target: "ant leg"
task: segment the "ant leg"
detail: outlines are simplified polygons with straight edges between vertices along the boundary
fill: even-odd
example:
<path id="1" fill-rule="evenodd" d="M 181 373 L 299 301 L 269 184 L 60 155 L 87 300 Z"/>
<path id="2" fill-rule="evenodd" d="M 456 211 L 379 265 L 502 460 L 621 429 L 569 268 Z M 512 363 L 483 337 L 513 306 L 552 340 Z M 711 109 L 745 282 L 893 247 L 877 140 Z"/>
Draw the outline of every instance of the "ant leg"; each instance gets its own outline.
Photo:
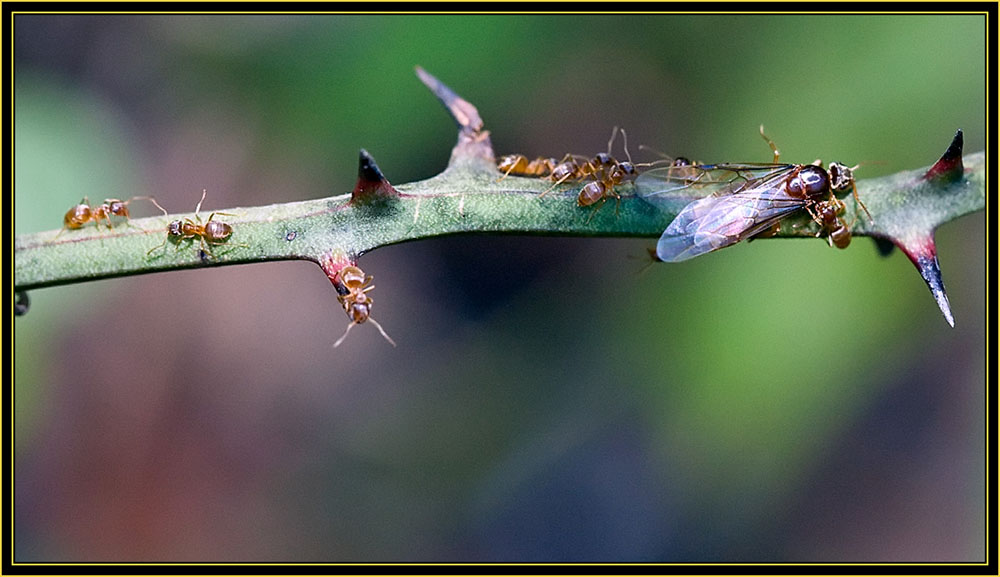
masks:
<path id="1" fill-rule="evenodd" d="M 167 244 L 167 239 L 164 239 L 164 241 L 155 247 L 147 251 L 147 257 L 155 251 L 164 246 Z"/>
<path id="2" fill-rule="evenodd" d="M 819 216 L 813 209 L 811 206 L 807 205 L 805 207 L 812 220 L 818 225 L 819 225 L 820 229 L 815 236 L 817 239 L 821 236 L 824 231 L 824 227 L 822 219 Z"/>
<path id="3" fill-rule="evenodd" d="M 206 223 L 212 221 L 212 220 L 215 215 L 232 216 L 237 216 L 236 214 L 224 212 L 216 211 L 212 213 L 211 213 L 210 217 L 205 221 Z"/>
<path id="4" fill-rule="evenodd" d="M 561 184 L 567 180 L 574 175 L 570 174 L 561 178 L 546 190 L 542 193 L 541 193 L 539 198 L 544 197 L 548 193 Z"/>
<path id="5" fill-rule="evenodd" d="M 764 138 L 773 152 L 773 164 L 778 164 L 779 162 L 780 152 L 777 147 L 773 140 L 766 136 L 764 132 L 764 127 L 762 123 L 759 128 L 760 135 Z"/>
<path id="6" fill-rule="evenodd" d="M 196 207 L 195 213 L 196 217 L 200 211 L 200 209 L 205 198 L 207 193 L 207 189 L 203 189 L 203 192 L 201 198 L 197 204 Z"/>
<path id="7" fill-rule="evenodd" d="M 512 171 L 516 168 L 516 165 L 512 165 L 503 175 L 503 176 L 495 181 L 498 183 L 502 181 L 507 178 Z"/>
<path id="8" fill-rule="evenodd" d="M 606 202 L 607 198 L 606 196 L 602 196 L 601 200 L 599 202 L 596 206 L 592 211 L 586 222 L 589 224 L 598 211 L 603 205 Z"/>
<path id="9" fill-rule="evenodd" d="M 129 227 L 133 227 L 137 228 L 145 233 L 146 232 L 151 232 L 143 227 L 142 227 L 137 224 L 132 223 L 131 219 L 126 219 L 125 224 L 125 225 Z"/>
<path id="10" fill-rule="evenodd" d="M 852 180 L 852 192 L 856 202 L 864 211 L 868 217 L 871 224 L 874 224 L 874 221 L 870 213 L 864 203 L 860 199 L 857 190 L 856 183 Z"/>
<path id="11" fill-rule="evenodd" d="M 213 251 L 211 249 L 211 243 L 206 243 L 204 237 L 199 236 L 200 244 L 200 252 L 204 255 L 208 255 L 211 259 L 215 260 L 216 258 Z"/>

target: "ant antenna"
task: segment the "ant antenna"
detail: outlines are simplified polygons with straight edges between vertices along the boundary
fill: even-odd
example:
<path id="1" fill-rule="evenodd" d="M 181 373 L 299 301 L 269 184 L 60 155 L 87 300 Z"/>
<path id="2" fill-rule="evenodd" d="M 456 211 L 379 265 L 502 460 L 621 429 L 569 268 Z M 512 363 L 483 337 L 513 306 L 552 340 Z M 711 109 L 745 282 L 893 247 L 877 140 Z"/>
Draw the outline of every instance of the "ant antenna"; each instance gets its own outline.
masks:
<path id="1" fill-rule="evenodd" d="M 167 210 L 162 207 L 154 198 L 150 197 L 149 196 L 149 200 L 159 209 L 163 212 L 164 216 L 169 216 Z"/>
<path id="2" fill-rule="evenodd" d="M 381 334 L 393 347 L 397 346 L 395 342 L 391 339 L 378 322 L 369 316 L 368 321 L 374 324 Z"/>
<path id="3" fill-rule="evenodd" d="M 607 153 L 610 157 L 613 146 L 613 143 L 616 137 L 619 130 L 619 128 L 616 124 L 613 128 L 611 137 L 608 142 Z M 624 130 L 621 131 L 624 133 Z"/>
<path id="4" fill-rule="evenodd" d="M 350 322 L 347 328 L 342 336 L 333 344 L 333 348 L 337 348 L 346 338 L 351 329 L 358 323 Z"/>
<path id="5" fill-rule="evenodd" d="M 869 219 L 870 223 L 874 224 L 874 220 L 866 206 L 861 200 L 858 194 L 857 189 L 856 183 L 852 177 L 851 183 L 852 187 L 852 193 L 856 202 L 864 211 Z M 852 173 L 860 164 L 851 168 Z"/>
<path id="6" fill-rule="evenodd" d="M 620 130 L 623 136 L 623 147 L 627 157 L 629 163 L 634 164 L 627 146 L 627 135 L 625 129 L 621 128 Z"/>
<path id="7" fill-rule="evenodd" d="M 393 347 L 397 346 L 395 342 L 388 335 L 379 323 L 369 316 L 367 321 L 373 323 L 382 335 Z M 352 322 L 348 326 L 343 335 L 334 343 L 333 348 L 337 348 L 344 342 L 353 326 L 354 326 L 360 323 Z"/>

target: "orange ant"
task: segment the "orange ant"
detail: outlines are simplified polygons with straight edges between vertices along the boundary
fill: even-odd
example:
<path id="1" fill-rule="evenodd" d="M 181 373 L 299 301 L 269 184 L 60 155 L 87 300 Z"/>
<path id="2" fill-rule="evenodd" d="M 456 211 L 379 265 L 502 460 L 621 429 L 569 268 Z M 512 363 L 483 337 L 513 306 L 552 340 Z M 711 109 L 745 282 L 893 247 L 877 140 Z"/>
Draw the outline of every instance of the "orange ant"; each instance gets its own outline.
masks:
<path id="1" fill-rule="evenodd" d="M 109 230 L 113 228 L 112 217 L 124 218 L 126 223 L 130 225 L 128 204 L 137 199 L 149 200 L 155 204 L 155 199 L 149 196 L 135 196 L 126 201 L 118 199 L 106 199 L 101 205 L 90 206 L 88 197 L 84 197 L 79 203 L 64 214 L 64 225 L 54 239 L 61 235 L 66 229 L 80 229 L 89 222 L 94 222 L 96 227 L 100 227 L 103 221 Z"/>
<path id="2" fill-rule="evenodd" d="M 554 158 L 548 158 L 538 157 L 530 162 L 526 156 L 519 154 L 513 154 L 502 157 L 498 163 L 498 170 L 503 171 L 503 176 L 497 182 L 501 181 L 511 174 L 519 176 L 536 177 L 547 177 L 560 162 Z"/>
<path id="3" fill-rule="evenodd" d="M 203 195 L 196 206 L 195 215 L 197 222 L 187 218 L 170 222 L 167 227 L 167 237 L 161 244 L 147 251 L 147 256 L 156 250 L 164 246 L 168 240 L 178 242 L 185 239 L 198 238 L 201 244 L 201 251 L 215 258 L 210 247 L 227 241 L 232 234 L 232 227 L 226 223 L 213 220 L 215 215 L 236 216 L 230 213 L 213 212 L 203 224 L 198 214 L 208 190 L 203 189 Z M 154 200 L 154 204 L 167 216 L 167 211 Z M 236 246 L 248 247 L 248 245 L 242 244 Z"/>
<path id="4" fill-rule="evenodd" d="M 350 265 L 341 269 L 338 274 L 340 281 L 333 283 L 338 292 L 338 298 L 351 321 L 343 335 L 334 343 L 333 347 L 338 347 L 346 338 L 353 326 L 369 321 L 374 324 L 381 334 L 394 348 L 397 344 L 390 338 L 378 322 L 370 316 L 370 310 L 374 302 L 367 293 L 375 288 L 371 283 L 373 279 L 372 275 L 367 275 L 357 266 Z"/>

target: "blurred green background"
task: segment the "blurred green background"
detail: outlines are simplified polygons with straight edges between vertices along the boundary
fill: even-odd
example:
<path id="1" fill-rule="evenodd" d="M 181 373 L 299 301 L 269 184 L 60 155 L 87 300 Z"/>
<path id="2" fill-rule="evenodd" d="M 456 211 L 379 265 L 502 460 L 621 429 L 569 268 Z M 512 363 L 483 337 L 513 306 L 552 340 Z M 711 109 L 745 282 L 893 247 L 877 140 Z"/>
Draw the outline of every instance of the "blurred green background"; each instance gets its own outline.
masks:
<path id="1" fill-rule="evenodd" d="M 655 240 L 458 236 L 382 248 L 359 264 L 376 278 L 374 315 L 401 346 L 393 350 L 370 325 L 358 327 L 340 349 L 330 348 L 348 324 L 328 280 L 314 263 L 284 262 L 148 275 L 34 291 L 30 314 L 15 321 L 15 560 L 19 561 L 982 561 L 985 554 L 985 216 L 979 212 L 940 228 L 936 241 L 957 324 L 949 328 L 911 263 L 899 252 L 883 259 L 866 238 L 839 252 L 819 240 L 777 240 L 741 245 L 682 264 L 644 267 Z M 18 15 L 14 20 L 16 233 L 55 229 L 77 200 L 152 194 L 172 212 L 190 212 L 205 187 L 207 210 L 334 196 L 353 189 L 359 147 L 370 151 L 393 183 L 425 179 L 443 170 L 456 138 L 454 123 L 412 72 L 419 64 L 478 107 L 498 153 L 556 156 L 603 151 L 612 125 L 626 126 L 634 154 L 639 143 L 705 161 L 767 161 L 771 154 L 756 132 L 762 122 L 788 162 L 863 162 L 862 178 L 930 165 L 962 127 L 968 153 L 985 148 L 985 17 L 978 16 L 623 15 L 617 16 Z M 135 203 L 134 216 L 157 214 Z"/>

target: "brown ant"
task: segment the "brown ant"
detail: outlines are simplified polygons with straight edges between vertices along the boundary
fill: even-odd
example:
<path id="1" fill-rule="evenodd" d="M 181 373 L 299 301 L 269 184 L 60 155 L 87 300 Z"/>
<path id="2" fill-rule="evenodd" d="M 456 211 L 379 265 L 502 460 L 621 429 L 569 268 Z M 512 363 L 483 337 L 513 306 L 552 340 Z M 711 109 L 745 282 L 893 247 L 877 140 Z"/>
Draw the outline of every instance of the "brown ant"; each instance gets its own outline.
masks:
<path id="1" fill-rule="evenodd" d="M 397 344 L 390 338 L 378 322 L 370 316 L 370 311 L 373 301 L 367 293 L 375 288 L 371 283 L 373 279 L 372 275 L 367 275 L 357 266 L 350 265 L 341 269 L 338 274 L 340 282 L 333 283 L 338 292 L 338 298 L 351 321 L 343 335 L 334 343 L 333 347 L 338 347 L 346 338 L 353 326 L 369 321 L 374 324 L 381 334 L 394 348 Z"/>
<path id="2" fill-rule="evenodd" d="M 814 221 L 820 225 L 821 229 L 816 236 L 821 236 L 826 232 L 829 246 L 844 249 L 850 244 L 852 236 L 849 228 L 840 216 L 845 210 L 845 205 L 842 201 L 831 195 L 831 200 L 817 202 L 809 211 Z"/>
<path id="3" fill-rule="evenodd" d="M 215 257 L 211 250 L 211 246 L 221 244 L 227 241 L 234 231 L 228 223 L 213 220 L 216 215 L 236 216 L 230 213 L 213 212 L 203 224 L 198 213 L 205 198 L 207 190 L 203 189 L 203 195 L 196 206 L 195 215 L 197 222 L 187 218 L 170 222 L 167 227 L 167 237 L 161 244 L 147 251 L 147 256 L 156 250 L 164 246 L 168 240 L 176 242 L 187 239 L 198 238 L 201 244 L 202 253 Z M 154 200 L 153 203 L 167 216 L 167 211 Z M 248 247 L 248 245 L 242 244 L 236 246 Z"/>
<path id="4" fill-rule="evenodd" d="M 627 135 L 624 129 L 615 128 L 608 144 L 608 153 L 598 154 L 588 164 L 592 181 L 586 184 L 580 191 L 577 198 L 577 204 L 581 207 L 591 206 L 599 203 L 590 216 L 591 219 L 603 204 L 613 195 L 616 199 L 616 213 L 617 215 L 622 197 L 614 188 L 628 182 L 633 182 L 639 174 L 639 167 L 651 166 L 661 161 L 650 163 L 637 164 L 633 163 L 627 145 Z M 609 154 L 618 131 L 623 135 L 623 147 L 628 160 L 620 163 Z M 673 162 L 691 163 L 685 159 L 678 159 Z"/>
<path id="5" fill-rule="evenodd" d="M 547 178 L 555 183 L 539 196 L 544 196 L 556 187 L 567 181 L 581 181 L 588 177 L 593 176 L 603 171 L 607 168 L 617 163 L 610 153 L 619 128 L 615 126 L 608 144 L 608 149 L 606 153 L 599 153 L 591 159 L 576 155 L 567 154 L 557 165 L 553 166 Z"/>
<path id="6" fill-rule="evenodd" d="M 109 230 L 113 228 L 112 217 L 123 218 L 130 227 L 128 204 L 137 199 L 149 200 L 155 204 L 155 199 L 149 196 L 135 196 L 126 201 L 118 199 L 106 199 L 101 205 L 90 206 L 88 197 L 84 197 L 80 202 L 64 214 L 64 225 L 54 239 L 61 235 L 67 229 L 80 229 L 90 222 L 94 222 L 96 227 L 100 227 L 103 221 Z"/>

